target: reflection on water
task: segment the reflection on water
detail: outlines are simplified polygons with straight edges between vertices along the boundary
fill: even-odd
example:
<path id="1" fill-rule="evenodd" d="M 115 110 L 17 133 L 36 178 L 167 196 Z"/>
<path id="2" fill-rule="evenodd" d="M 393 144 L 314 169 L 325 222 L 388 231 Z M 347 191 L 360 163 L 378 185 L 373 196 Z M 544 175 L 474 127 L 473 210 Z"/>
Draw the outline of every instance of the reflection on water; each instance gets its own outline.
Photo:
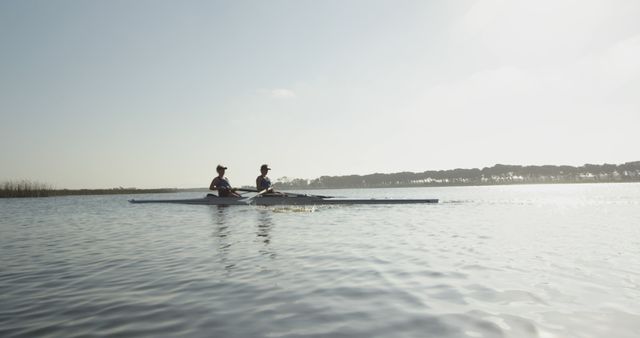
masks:
<path id="1" fill-rule="evenodd" d="M 219 261 L 224 267 L 226 271 L 228 271 L 234 268 L 236 264 L 229 261 L 229 254 L 232 244 L 230 236 L 231 230 L 227 219 L 229 210 L 229 206 L 218 205 L 210 207 L 213 212 L 213 223 L 215 226 L 212 236 L 216 242 L 216 247 L 219 254 Z"/>
<path id="2" fill-rule="evenodd" d="M 264 244 L 260 250 L 260 253 L 273 259 L 276 258 L 276 254 L 271 245 L 270 247 L 271 239 L 271 232 L 274 225 L 273 220 L 272 211 L 267 208 L 261 208 L 257 210 L 257 232 L 256 230 L 257 239 Z"/>
<path id="3" fill-rule="evenodd" d="M 273 225 L 273 220 L 271 211 L 267 209 L 257 209 L 257 227 L 258 229 L 256 233 L 259 238 L 262 238 L 262 242 L 268 245 L 270 241 L 270 231 Z"/>
<path id="4" fill-rule="evenodd" d="M 231 260 L 234 241 L 240 243 L 248 241 L 251 236 L 255 236 L 255 241 L 258 245 L 254 248 L 261 254 L 272 259 L 276 258 L 276 253 L 272 246 L 270 246 L 272 239 L 272 230 L 274 226 L 273 214 L 274 209 L 266 207 L 251 207 L 250 211 L 253 217 L 239 217 L 238 213 L 247 210 L 238 210 L 238 208 L 233 206 L 212 206 L 212 222 L 214 229 L 212 236 L 215 242 L 215 246 L 220 256 L 220 260 L 228 270 L 233 269 L 239 262 Z M 248 232 L 249 227 L 256 227 L 253 233 Z"/>
<path id="5" fill-rule="evenodd" d="M 233 206 L 211 206 L 212 223 L 214 226 L 214 230 L 212 234 L 217 252 L 219 253 L 219 259 L 221 263 L 227 271 L 234 269 L 240 261 L 234 259 L 233 249 L 234 243 L 242 243 L 248 241 L 251 236 L 255 236 L 255 242 L 260 245 L 254 247 L 260 254 L 271 259 L 275 259 L 277 255 L 273 247 L 270 245 L 272 240 L 272 230 L 274 226 L 273 214 L 274 212 L 273 208 L 263 207 L 252 207 L 248 210 L 243 210 Z M 246 230 L 250 227 L 255 227 L 253 234 Z M 253 217 L 245 217 L 248 211 L 251 213 Z"/>

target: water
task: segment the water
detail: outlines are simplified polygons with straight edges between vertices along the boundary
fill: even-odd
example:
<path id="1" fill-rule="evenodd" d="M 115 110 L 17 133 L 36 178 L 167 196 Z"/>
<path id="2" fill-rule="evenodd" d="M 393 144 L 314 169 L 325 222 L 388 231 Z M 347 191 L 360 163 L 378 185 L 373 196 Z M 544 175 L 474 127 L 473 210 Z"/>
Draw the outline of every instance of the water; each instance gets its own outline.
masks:
<path id="1" fill-rule="evenodd" d="M 640 184 L 601 184 L 597 185 L 553 185 L 321 191 L 340 196 L 441 198 L 439 205 L 279 207 L 234 206 L 132 205 L 126 202 L 130 195 L 0 200 L 0 337 L 182 336 L 205 337 L 637 337 L 640 330 Z M 166 198 L 170 195 L 144 196 Z M 181 197 L 201 194 L 177 194 Z"/>

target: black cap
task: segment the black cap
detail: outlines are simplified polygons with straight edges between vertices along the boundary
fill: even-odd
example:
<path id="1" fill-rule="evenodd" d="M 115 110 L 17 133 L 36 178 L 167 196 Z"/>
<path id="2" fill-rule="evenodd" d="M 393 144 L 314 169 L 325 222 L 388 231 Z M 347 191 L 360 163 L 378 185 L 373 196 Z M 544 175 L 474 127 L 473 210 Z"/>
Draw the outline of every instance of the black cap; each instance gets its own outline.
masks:
<path id="1" fill-rule="evenodd" d="M 263 164 L 260 168 L 262 170 L 266 169 L 267 170 L 271 170 L 271 168 L 269 168 L 267 164 Z"/>
<path id="2" fill-rule="evenodd" d="M 218 164 L 216 168 L 216 170 L 225 169 L 226 171 L 227 167 L 220 164 Z"/>

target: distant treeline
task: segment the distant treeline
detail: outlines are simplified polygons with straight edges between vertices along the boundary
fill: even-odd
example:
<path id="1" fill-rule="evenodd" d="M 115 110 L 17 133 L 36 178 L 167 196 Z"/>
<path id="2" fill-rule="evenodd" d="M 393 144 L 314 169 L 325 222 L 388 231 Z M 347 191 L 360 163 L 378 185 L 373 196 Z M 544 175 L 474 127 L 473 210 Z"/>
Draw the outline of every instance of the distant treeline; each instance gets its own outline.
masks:
<path id="1" fill-rule="evenodd" d="M 177 189 L 165 188 L 159 189 L 148 189 L 126 188 L 121 187 L 108 189 L 55 189 L 49 184 L 25 180 L 18 181 L 7 181 L 0 184 L 0 198 L 29 197 L 43 197 L 58 196 L 81 195 L 96 195 L 119 194 L 131 194 L 154 193 L 166 193 L 179 191 Z"/>
<path id="2" fill-rule="evenodd" d="M 336 188 L 372 188 L 474 185 L 530 184 L 539 183 L 577 183 L 600 182 L 640 182 L 640 161 L 617 164 L 604 164 L 600 165 L 588 164 L 579 167 L 546 165 L 538 166 L 505 165 L 499 164 L 481 169 L 460 169 L 417 172 L 405 172 L 385 174 L 379 173 L 364 175 L 332 176 L 324 176 L 314 179 L 292 179 L 285 177 L 278 179 L 274 186 L 283 189 L 313 189 Z"/>
<path id="3" fill-rule="evenodd" d="M 390 173 L 386 174 L 378 173 L 366 175 L 324 176 L 314 179 L 292 179 L 285 177 L 278 179 L 274 185 L 277 189 L 314 189 L 337 188 L 373 188 L 406 187 L 518 184 L 557 183 L 640 182 L 640 161 L 617 164 L 604 164 L 600 165 L 588 164 L 579 167 L 546 165 L 538 166 L 505 165 L 499 164 L 481 169 L 459 169 L 435 171 Z M 49 184 L 26 180 L 0 182 L 0 198 L 23 197 L 39 197 L 81 195 L 168 193 L 192 191 L 207 191 L 207 188 L 187 189 L 166 188 L 154 189 L 125 188 L 121 187 L 106 189 L 56 189 Z"/>

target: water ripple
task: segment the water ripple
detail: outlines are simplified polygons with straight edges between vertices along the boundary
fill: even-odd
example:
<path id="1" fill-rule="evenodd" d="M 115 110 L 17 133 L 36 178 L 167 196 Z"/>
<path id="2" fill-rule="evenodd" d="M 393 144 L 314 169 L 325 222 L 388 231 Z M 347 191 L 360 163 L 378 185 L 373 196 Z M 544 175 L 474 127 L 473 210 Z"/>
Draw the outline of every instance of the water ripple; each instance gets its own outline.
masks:
<path id="1" fill-rule="evenodd" d="M 553 195 L 536 187 L 401 189 L 394 192 L 410 198 L 431 194 L 445 201 L 439 205 L 291 208 L 128 205 L 125 196 L 94 196 L 20 200 L 0 200 L 0 337 L 102 337 L 106 336 L 197 337 L 636 337 L 640 329 L 640 300 L 639 223 L 640 185 L 604 185 L 602 189 L 591 186 L 552 187 Z M 341 190 L 337 195 L 363 194 Z M 371 194 L 388 192 L 371 190 Z"/>

